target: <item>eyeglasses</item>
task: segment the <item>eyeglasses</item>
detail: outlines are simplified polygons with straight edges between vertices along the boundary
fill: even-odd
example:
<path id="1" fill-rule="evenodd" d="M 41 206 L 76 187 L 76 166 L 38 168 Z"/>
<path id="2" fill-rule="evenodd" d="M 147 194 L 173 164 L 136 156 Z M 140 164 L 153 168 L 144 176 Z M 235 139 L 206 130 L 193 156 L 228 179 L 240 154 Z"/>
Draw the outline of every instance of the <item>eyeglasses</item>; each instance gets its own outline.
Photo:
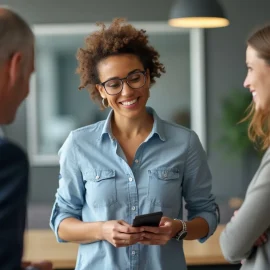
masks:
<path id="1" fill-rule="evenodd" d="M 107 94 L 111 95 L 115 95 L 119 94 L 122 91 L 123 87 L 123 83 L 125 79 L 126 81 L 126 82 L 130 88 L 135 89 L 136 89 L 140 88 L 144 86 L 146 82 L 146 71 L 136 71 L 136 72 L 129 74 L 127 77 L 123 78 L 110 79 L 102 83 L 99 84 L 102 85 L 107 93 Z"/>

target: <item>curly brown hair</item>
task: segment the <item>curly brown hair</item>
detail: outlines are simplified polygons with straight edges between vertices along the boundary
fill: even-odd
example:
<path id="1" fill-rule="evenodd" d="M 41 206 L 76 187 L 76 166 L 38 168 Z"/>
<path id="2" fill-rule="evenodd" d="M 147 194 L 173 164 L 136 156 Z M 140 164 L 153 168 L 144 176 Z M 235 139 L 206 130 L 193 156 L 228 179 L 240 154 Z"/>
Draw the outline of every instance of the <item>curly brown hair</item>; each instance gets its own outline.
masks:
<path id="1" fill-rule="evenodd" d="M 127 24 L 125 19 L 121 18 L 117 18 L 112 21 L 111 25 L 107 29 L 104 23 L 97 23 L 98 26 L 102 26 L 100 30 L 90 34 L 85 40 L 85 48 L 78 49 L 77 53 L 78 67 L 76 71 L 80 77 L 80 84 L 79 89 L 86 88 L 89 92 L 92 99 L 100 104 L 101 108 L 103 108 L 101 101 L 101 97 L 95 85 L 100 83 L 97 67 L 98 64 L 101 60 L 113 55 L 124 54 L 132 54 L 137 56 L 143 64 L 145 70 L 149 69 L 150 81 L 151 85 L 155 83 L 155 78 L 161 76 L 161 73 L 165 73 L 165 68 L 163 64 L 159 62 L 159 54 L 153 47 L 149 45 L 148 37 L 145 30 L 138 30 L 130 24 Z"/>
<path id="2" fill-rule="evenodd" d="M 258 149 L 264 150 L 270 146 L 270 116 L 269 111 L 261 110 L 255 110 L 255 105 L 253 100 L 247 110 L 250 112 L 248 114 L 242 121 L 250 120 L 248 131 L 248 135 L 251 141 L 255 143 Z M 247 41 L 247 45 L 253 48 L 257 53 L 258 57 L 262 59 L 270 66 L 270 25 L 266 25 L 252 33 L 250 37 L 249 37 Z"/>

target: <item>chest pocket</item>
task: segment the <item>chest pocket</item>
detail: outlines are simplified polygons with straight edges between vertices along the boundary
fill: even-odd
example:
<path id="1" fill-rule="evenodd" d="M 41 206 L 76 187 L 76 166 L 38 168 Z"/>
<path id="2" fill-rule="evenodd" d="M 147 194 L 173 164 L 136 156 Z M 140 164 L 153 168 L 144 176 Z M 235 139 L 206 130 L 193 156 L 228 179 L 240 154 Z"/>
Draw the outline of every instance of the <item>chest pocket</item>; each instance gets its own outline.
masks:
<path id="1" fill-rule="evenodd" d="M 149 170 L 148 173 L 149 177 L 148 192 L 148 199 L 155 205 L 167 208 L 172 208 L 181 205 L 182 183 L 182 173 L 180 173 L 179 169 L 169 168 L 159 168 L 161 169 Z"/>
<path id="2" fill-rule="evenodd" d="M 92 170 L 88 170 L 82 174 L 85 182 L 86 194 L 86 200 L 89 205 L 96 207 L 103 207 L 110 206 L 117 202 L 116 187 L 115 170 L 107 169 L 94 169 Z"/>

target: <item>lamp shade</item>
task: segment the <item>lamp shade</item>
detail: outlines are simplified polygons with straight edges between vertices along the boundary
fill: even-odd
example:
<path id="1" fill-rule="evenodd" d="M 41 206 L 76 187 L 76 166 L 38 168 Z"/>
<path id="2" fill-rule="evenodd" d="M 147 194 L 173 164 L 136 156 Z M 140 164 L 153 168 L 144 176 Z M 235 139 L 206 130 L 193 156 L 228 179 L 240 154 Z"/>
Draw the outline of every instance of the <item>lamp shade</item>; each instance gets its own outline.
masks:
<path id="1" fill-rule="evenodd" d="M 224 27 L 229 25 L 229 21 L 226 16 L 221 6 L 217 0 L 176 0 L 173 4 L 169 16 L 169 25 L 177 27 L 198 28 L 207 28 Z"/>

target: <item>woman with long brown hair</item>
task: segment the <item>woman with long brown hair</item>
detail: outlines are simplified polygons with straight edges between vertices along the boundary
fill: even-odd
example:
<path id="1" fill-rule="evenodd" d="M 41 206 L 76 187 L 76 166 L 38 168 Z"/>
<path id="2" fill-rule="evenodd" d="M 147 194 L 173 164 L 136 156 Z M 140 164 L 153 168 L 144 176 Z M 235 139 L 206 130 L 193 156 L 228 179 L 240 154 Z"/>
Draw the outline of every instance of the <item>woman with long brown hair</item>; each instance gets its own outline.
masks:
<path id="1" fill-rule="evenodd" d="M 241 207 L 235 214 L 222 233 L 220 239 L 221 248 L 226 259 L 233 263 L 242 262 L 241 270 L 268 270 L 270 266 L 270 243 L 268 240 L 269 236 L 270 218 L 270 142 L 270 24 L 254 32 L 249 38 L 247 42 L 246 61 L 248 72 L 244 82 L 244 86 L 249 89 L 253 97 L 253 99 L 248 116 L 243 120 L 250 120 L 248 132 L 249 138 L 262 149 L 266 151 L 259 167 L 248 188 L 245 199 Z"/>

